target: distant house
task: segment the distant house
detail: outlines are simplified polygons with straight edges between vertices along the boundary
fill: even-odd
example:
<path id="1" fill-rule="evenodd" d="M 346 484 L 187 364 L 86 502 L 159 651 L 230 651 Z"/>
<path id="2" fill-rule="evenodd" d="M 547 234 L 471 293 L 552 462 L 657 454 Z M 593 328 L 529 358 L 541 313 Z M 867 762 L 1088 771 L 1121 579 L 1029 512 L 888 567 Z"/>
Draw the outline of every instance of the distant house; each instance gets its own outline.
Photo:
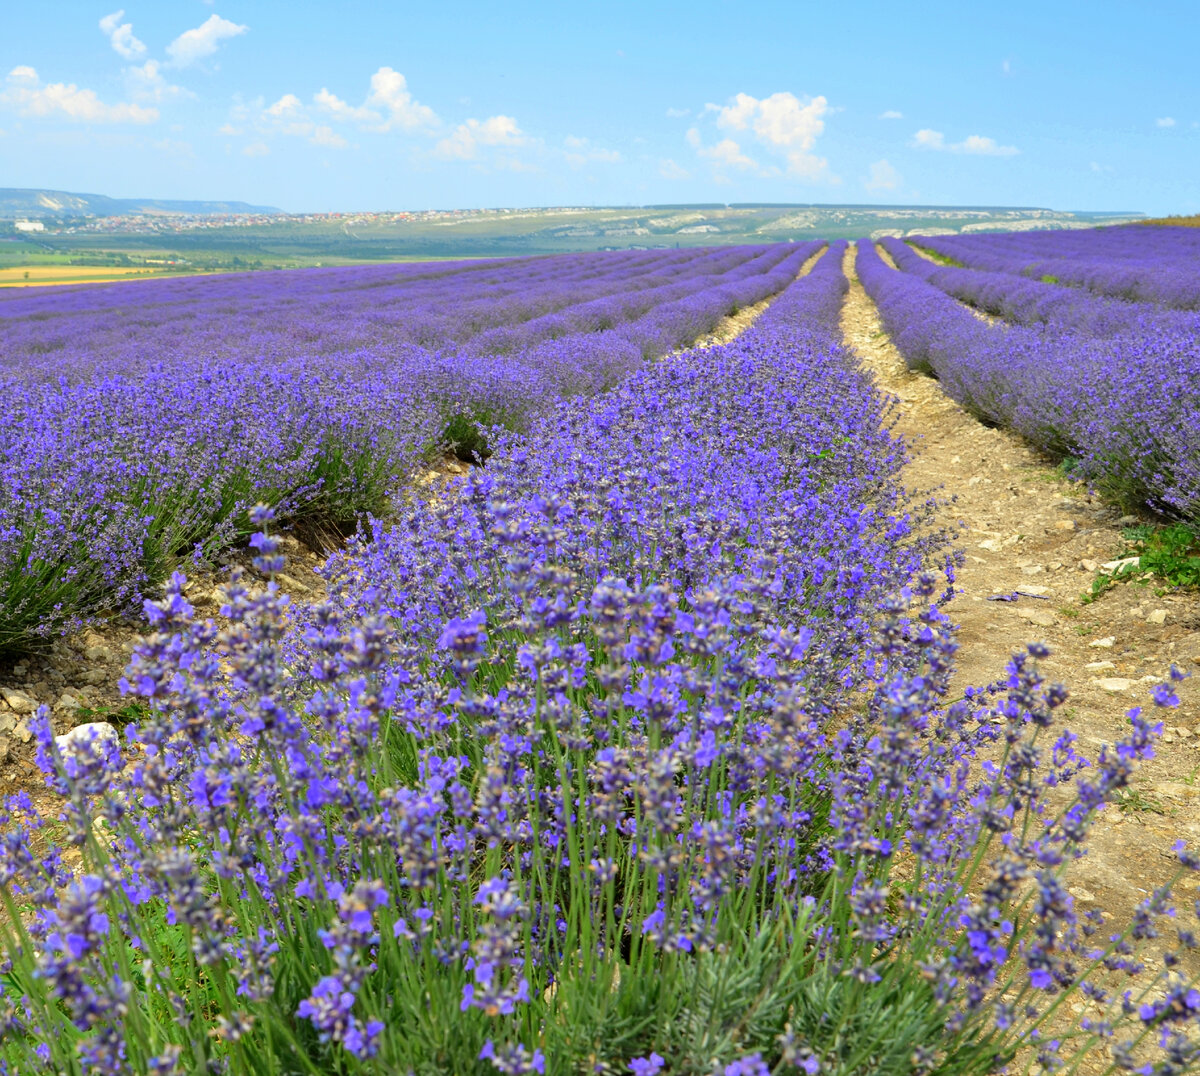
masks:
<path id="1" fill-rule="evenodd" d="M 41 232 L 46 229 L 42 221 L 16 220 L 13 225 L 18 232 Z"/>

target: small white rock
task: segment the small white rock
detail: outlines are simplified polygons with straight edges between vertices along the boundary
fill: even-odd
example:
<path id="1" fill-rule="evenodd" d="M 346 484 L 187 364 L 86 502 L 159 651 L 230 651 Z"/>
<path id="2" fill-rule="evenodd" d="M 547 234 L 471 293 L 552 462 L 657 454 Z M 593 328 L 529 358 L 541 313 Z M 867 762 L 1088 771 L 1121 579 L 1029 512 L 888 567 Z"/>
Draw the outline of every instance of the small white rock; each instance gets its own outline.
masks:
<path id="1" fill-rule="evenodd" d="M 1085 664 L 1085 669 L 1092 671 L 1102 671 L 1116 668 L 1116 665 L 1111 661 L 1104 660 Z"/>
<path id="2" fill-rule="evenodd" d="M 116 729 L 108 722 L 89 722 L 75 727 L 65 734 L 55 737 L 56 745 L 65 758 L 75 754 L 81 745 L 98 741 L 109 741 L 114 748 L 119 748 L 119 737 Z"/>
<path id="3" fill-rule="evenodd" d="M 1016 611 L 1018 616 L 1027 621 L 1035 625 L 1048 628 L 1053 626 L 1057 623 L 1056 616 L 1047 610 L 1035 609 L 1018 609 Z"/>
<path id="4" fill-rule="evenodd" d="M 1092 648 L 1112 648 L 1115 642 L 1115 637 L 1110 636 L 1100 639 L 1094 640 L 1087 645 Z"/>
<path id="5" fill-rule="evenodd" d="M 1147 614 L 1146 619 L 1149 624 L 1154 625 L 1164 625 L 1167 615 L 1167 611 L 1163 609 L 1156 609 Z"/>
<path id="6" fill-rule="evenodd" d="M 1110 678 L 1101 678 L 1093 680 L 1094 684 L 1103 690 L 1113 692 L 1122 692 L 1127 690 L 1132 685 L 1133 681 L 1128 678 L 1112 677 Z"/>

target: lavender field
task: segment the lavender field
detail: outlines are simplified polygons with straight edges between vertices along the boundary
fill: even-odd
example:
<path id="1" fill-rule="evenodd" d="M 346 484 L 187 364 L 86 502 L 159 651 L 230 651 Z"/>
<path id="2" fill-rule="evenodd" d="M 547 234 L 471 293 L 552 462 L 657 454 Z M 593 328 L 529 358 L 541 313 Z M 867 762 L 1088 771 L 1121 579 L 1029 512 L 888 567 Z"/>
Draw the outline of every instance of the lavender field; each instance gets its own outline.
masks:
<path id="1" fill-rule="evenodd" d="M 443 444 L 450 419 L 465 415 L 469 425 L 524 430 L 563 397 L 600 392 L 643 363 L 695 339 L 726 315 L 782 290 L 821 244 L 578 256 L 531 260 L 335 270 L 141 283 L 135 293 L 118 285 L 0 296 L 0 330 L 5 351 L 0 386 L 0 649 L 21 648 L 97 612 L 127 609 L 190 557 L 210 557 L 250 531 L 246 511 L 257 502 L 275 507 L 281 519 L 310 518 L 349 531 L 364 515 L 382 513 L 401 484 Z"/>
<path id="2" fill-rule="evenodd" d="M 1191 313 L 1189 296 L 1200 283 L 1195 274 L 1197 243 L 1193 230 L 1177 229 L 1120 229 L 1064 235 L 918 238 L 913 244 L 979 268 L 939 267 L 896 239 L 881 243 L 901 272 L 887 267 L 871 244 L 859 244 L 858 272 L 910 366 L 934 374 L 953 398 L 985 421 L 1016 430 L 1054 458 L 1069 458 L 1079 476 L 1131 510 L 1143 509 L 1194 522 L 1200 519 L 1200 313 Z M 1059 278 L 1077 288 L 1030 278 L 1053 264 L 1073 264 L 1079 272 Z M 1028 261 L 1034 251 L 1063 251 L 1049 261 Z M 980 311 L 1000 319 L 991 325 L 978 317 Z"/>
<path id="3" fill-rule="evenodd" d="M 954 598 L 962 557 L 942 495 L 907 490 L 895 408 L 843 339 L 844 241 L 290 272 L 89 287 L 0 297 L 0 648 L 16 654 L 131 609 L 146 625 L 122 684 L 135 712 L 128 724 L 63 730 L 46 706 L 30 722 L 47 793 L 10 795 L 0 807 L 0 1072 L 89 1074 L 598 1074 L 733 1076 L 1197 1071 L 1196 856 L 1179 842 L 1168 880 L 1117 921 L 1081 907 L 1066 883 L 1106 805 L 1117 802 L 1164 729 L 1157 715 L 1131 709 L 1120 739 L 1089 750 L 1062 722 L 1068 689 L 1051 679 L 1047 644 L 1032 641 L 982 685 L 961 684 Z M 899 240 L 857 243 L 856 271 L 905 359 L 986 423 L 1011 428 L 1121 507 L 1161 519 L 1200 520 L 1200 304 L 1190 300 L 1196 240 L 1171 229 L 913 240 L 957 264 L 938 264 Z M 322 600 L 293 602 L 279 587 L 284 533 L 315 521 L 345 537 L 320 570 Z M 219 618 L 197 616 L 184 574 L 249 547 L 254 570 L 233 569 Z M 696 346 L 727 314 L 771 300 L 729 343 Z M 456 449 L 472 468 L 445 486 L 413 478 Z M 1173 666 L 1151 697 L 1171 709 L 1182 673 Z"/>

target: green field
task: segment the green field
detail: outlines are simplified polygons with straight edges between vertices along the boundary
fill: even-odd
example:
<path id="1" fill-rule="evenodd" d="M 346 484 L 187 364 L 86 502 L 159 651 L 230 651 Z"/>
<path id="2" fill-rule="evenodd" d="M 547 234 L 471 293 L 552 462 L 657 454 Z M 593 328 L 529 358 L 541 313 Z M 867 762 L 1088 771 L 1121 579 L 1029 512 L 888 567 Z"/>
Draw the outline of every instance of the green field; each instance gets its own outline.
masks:
<path id="1" fill-rule="evenodd" d="M 158 267 L 177 272 L 237 270 L 457 258 L 512 256 L 610 249 L 684 247 L 742 243 L 762 243 L 969 230 L 1080 227 L 1131 218 L 1111 215 L 1062 213 L 1048 210 L 975 207 L 712 205 L 611 208 L 561 208 L 440 212 L 257 216 L 249 223 L 226 218 L 219 222 L 146 220 L 141 227 L 107 226 L 107 222 L 47 221 L 47 230 L 34 239 L 13 236 L 0 242 L 0 267 L 60 264 Z"/>

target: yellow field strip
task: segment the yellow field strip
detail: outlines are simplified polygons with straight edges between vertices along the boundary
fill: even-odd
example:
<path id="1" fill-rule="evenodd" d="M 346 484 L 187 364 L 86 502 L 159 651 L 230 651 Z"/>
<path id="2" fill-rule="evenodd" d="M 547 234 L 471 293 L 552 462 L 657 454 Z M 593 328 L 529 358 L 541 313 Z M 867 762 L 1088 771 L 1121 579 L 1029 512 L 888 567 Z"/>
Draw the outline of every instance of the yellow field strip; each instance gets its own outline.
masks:
<path id="1" fill-rule="evenodd" d="M 0 287 L 28 287 L 97 282 L 110 282 L 134 277 L 143 279 L 173 274 L 169 271 L 139 267 L 69 266 L 43 265 L 37 266 L 0 268 Z"/>

